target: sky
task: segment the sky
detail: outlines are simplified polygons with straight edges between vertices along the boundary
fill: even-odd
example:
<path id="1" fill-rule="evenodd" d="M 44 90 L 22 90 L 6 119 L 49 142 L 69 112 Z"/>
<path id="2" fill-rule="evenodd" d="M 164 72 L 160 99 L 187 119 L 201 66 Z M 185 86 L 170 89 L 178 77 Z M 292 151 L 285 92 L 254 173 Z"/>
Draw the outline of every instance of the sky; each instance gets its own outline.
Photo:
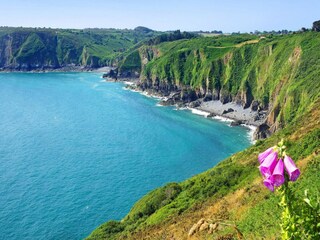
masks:
<path id="1" fill-rule="evenodd" d="M 26 0 L 0 0 L 0 26 L 29 27 L 74 28 L 125 28 L 132 29 L 138 26 L 144 26 L 156 30 L 162 31 L 169 30 L 196 31 L 201 30 L 205 31 L 220 30 L 224 32 L 252 32 L 256 30 L 263 31 L 280 30 L 284 29 L 291 30 L 298 30 L 302 27 L 311 28 L 313 22 L 320 19 L 320 0 L 210 0 L 130 0 Z"/>

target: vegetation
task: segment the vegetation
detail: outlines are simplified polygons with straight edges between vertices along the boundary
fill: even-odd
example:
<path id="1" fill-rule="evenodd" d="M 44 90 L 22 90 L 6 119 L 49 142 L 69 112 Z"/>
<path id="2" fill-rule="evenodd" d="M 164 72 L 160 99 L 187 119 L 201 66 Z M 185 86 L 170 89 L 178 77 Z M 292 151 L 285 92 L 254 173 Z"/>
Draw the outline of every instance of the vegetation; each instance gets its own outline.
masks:
<path id="1" fill-rule="evenodd" d="M 102 29 L 85 29 L 81 30 L 73 29 L 21 28 L 0 27 L 0 68 L 19 70 L 26 70 L 51 68 L 57 68 L 69 65 L 92 67 L 98 67 L 110 65 L 114 57 L 141 41 L 150 38 L 159 34 L 159 33 L 149 29 L 139 27 L 134 30 Z"/>
<path id="2" fill-rule="evenodd" d="M 254 35 L 240 35 L 208 37 L 200 37 L 160 43 L 155 45 L 145 45 L 138 48 L 140 56 L 140 62 L 135 62 L 135 72 L 141 65 L 141 80 L 151 88 L 161 87 L 167 89 L 186 89 L 191 88 L 203 96 L 209 93 L 215 93 L 222 102 L 237 101 L 245 107 L 249 107 L 253 101 L 257 101 L 262 109 L 270 109 L 267 123 L 271 132 L 284 127 L 296 117 L 303 113 L 312 102 L 319 97 L 320 85 L 315 83 L 320 72 L 320 54 L 317 50 L 320 46 L 319 33 L 309 32 L 296 34 L 277 36 L 269 35 L 264 38 L 260 38 Z M 122 61 L 119 67 L 130 71 L 130 64 L 126 61 Z M 127 55 L 129 56 L 133 53 L 138 54 L 136 49 Z"/>
<path id="3" fill-rule="evenodd" d="M 281 201 L 278 193 L 272 193 L 263 186 L 261 177 L 257 169 L 258 163 L 257 154 L 285 138 L 289 154 L 296 162 L 302 173 L 298 181 L 288 185 L 294 193 L 295 202 L 302 211 L 297 229 L 311 240 L 315 230 L 308 222 L 319 219 L 317 203 L 317 195 L 320 190 L 320 121 L 320 83 L 318 77 L 320 73 L 319 33 L 307 32 L 283 36 L 270 36 L 260 39 L 252 35 L 204 37 L 165 42 L 149 46 L 145 45 L 134 49 L 136 56 L 138 51 L 141 61 L 141 80 L 156 84 L 156 80 L 164 84 L 170 84 L 182 87 L 190 87 L 197 90 L 219 90 L 222 95 L 229 94 L 233 100 L 245 95 L 260 101 L 263 107 L 269 106 L 270 112 L 268 119 L 281 129 L 267 139 L 258 141 L 255 145 L 226 159 L 210 170 L 180 183 L 172 183 L 151 192 L 136 203 L 126 217 L 120 222 L 113 221 L 100 225 L 87 239 L 163 239 L 167 238 L 186 239 L 190 228 L 202 218 L 214 223 L 220 222 L 222 226 L 209 236 L 207 232 L 195 232 L 195 239 L 208 239 L 226 236 L 236 237 L 235 229 L 221 223 L 231 223 L 248 239 L 272 239 L 281 237 L 280 224 L 281 207 L 277 204 Z M 308 188 L 308 198 L 304 195 Z"/>
<path id="4" fill-rule="evenodd" d="M 313 23 L 313 25 L 312 30 L 318 32 L 320 32 L 320 20 L 316 21 Z"/>
<path id="5" fill-rule="evenodd" d="M 158 86 L 174 86 L 181 89 L 187 88 L 203 94 L 217 93 L 221 101 L 239 101 L 247 108 L 254 101 L 258 101 L 261 108 L 269 110 L 267 122 L 276 133 L 266 140 L 259 141 L 251 147 L 226 159 L 213 168 L 181 183 L 170 183 L 149 193 L 135 204 L 123 221 L 110 221 L 102 225 L 91 234 L 87 239 L 160 239 L 172 237 L 179 239 L 187 239 L 188 231 L 199 219 L 204 218 L 214 223 L 234 223 L 239 231 L 248 239 L 267 238 L 280 238 L 280 218 L 279 195 L 270 192 L 264 188 L 259 174 L 257 156 L 259 152 L 277 143 L 282 138 L 286 139 L 289 154 L 295 159 L 302 173 L 298 181 L 288 185 L 294 193 L 295 204 L 302 210 L 298 214 L 300 218 L 296 228 L 306 238 L 312 239 L 317 229 L 310 223 L 319 219 L 319 201 L 316 194 L 320 191 L 320 121 L 320 51 L 320 33 L 316 33 L 318 24 L 316 21 L 313 26 L 313 32 L 307 32 L 276 36 L 271 34 L 263 37 L 246 34 L 239 35 L 202 37 L 177 31 L 163 35 L 144 27 L 138 27 L 134 30 L 96 29 L 72 30 L 35 28 L 16 28 L 0 27 L 0 69 L 26 70 L 39 69 L 52 69 L 71 65 L 78 66 L 95 67 L 119 64 L 119 74 L 138 72 L 142 82 L 151 87 Z M 205 232 L 195 232 L 195 238 L 204 239 L 235 235 L 234 228 L 220 227 L 210 236 Z M 308 188 L 308 196 L 304 194 Z"/>
<path id="6" fill-rule="evenodd" d="M 179 183 L 172 183 L 151 192 L 136 203 L 126 217 L 116 225 L 119 231 L 114 232 L 114 222 L 102 225 L 91 234 L 87 239 L 160 239 L 170 233 L 177 239 L 187 239 L 188 230 L 201 218 L 205 218 L 214 222 L 218 220 L 235 222 L 241 232 L 249 239 L 280 237 L 280 218 L 281 210 L 278 204 L 280 200 L 278 193 L 272 193 L 263 186 L 262 179 L 257 168 L 258 164 L 257 155 L 265 149 L 276 144 L 282 138 L 287 139 L 285 143 L 288 147 L 290 155 L 296 160 L 302 172 L 301 178 L 296 182 L 288 184 L 299 200 L 297 203 L 303 205 L 304 192 L 307 188 L 313 203 L 317 199 L 317 194 L 320 190 L 320 160 L 319 156 L 320 146 L 320 124 L 319 120 L 320 112 L 320 101 L 317 101 L 307 114 L 299 117 L 296 122 L 265 140 L 259 141 L 253 146 L 228 158 L 220 163 L 216 167 L 183 182 Z M 225 228 L 212 235 L 216 236 L 233 233 L 233 229 Z M 206 239 L 209 235 L 199 232 L 196 237 Z M 303 146 L 311 146 L 306 148 Z"/>

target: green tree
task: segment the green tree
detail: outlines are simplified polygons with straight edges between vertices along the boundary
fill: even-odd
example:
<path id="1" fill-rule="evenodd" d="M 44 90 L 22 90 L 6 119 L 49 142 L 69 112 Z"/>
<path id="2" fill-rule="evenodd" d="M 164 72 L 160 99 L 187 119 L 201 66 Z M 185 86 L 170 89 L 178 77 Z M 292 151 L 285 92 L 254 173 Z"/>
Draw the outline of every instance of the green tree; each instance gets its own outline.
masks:
<path id="1" fill-rule="evenodd" d="M 312 30 L 318 32 L 320 32 L 320 20 L 313 22 L 313 25 Z"/>

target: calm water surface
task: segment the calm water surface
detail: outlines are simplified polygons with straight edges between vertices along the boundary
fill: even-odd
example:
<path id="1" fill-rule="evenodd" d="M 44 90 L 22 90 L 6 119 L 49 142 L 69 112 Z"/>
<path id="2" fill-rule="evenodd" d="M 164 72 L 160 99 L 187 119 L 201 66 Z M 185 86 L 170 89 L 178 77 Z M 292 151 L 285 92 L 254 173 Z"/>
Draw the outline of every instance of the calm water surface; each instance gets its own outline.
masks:
<path id="1" fill-rule="evenodd" d="M 0 79 L 0 239 L 82 239 L 106 220 L 123 218 L 137 200 L 149 191 L 168 182 L 181 181 L 210 168 L 226 157 L 249 146 L 248 129 L 240 127 L 230 127 L 225 123 L 208 119 L 192 114 L 188 111 L 176 111 L 171 107 L 156 107 L 157 100 L 124 90 L 122 83 L 107 83 L 102 81 L 99 74 L 89 73 L 2 73 Z"/>

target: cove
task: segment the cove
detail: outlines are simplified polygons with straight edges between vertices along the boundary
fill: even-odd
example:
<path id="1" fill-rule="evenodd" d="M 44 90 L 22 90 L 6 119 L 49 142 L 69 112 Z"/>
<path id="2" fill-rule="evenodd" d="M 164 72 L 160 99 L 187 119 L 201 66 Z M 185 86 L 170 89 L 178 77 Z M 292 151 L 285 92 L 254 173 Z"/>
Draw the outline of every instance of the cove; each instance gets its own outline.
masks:
<path id="1" fill-rule="evenodd" d="M 243 127 L 230 127 L 228 123 L 213 120 L 192 114 L 188 111 L 177 111 L 172 107 L 159 107 L 156 100 L 131 91 L 124 90 L 122 83 L 104 82 L 97 73 L 1 73 L 0 78 L 0 227 L 0 239 L 80 239 L 85 237 L 100 224 L 112 219 L 118 220 L 124 217 L 136 201 L 149 191 L 170 182 L 181 181 L 215 166 L 218 162 L 234 153 L 244 149 L 250 145 L 249 130 Z"/>

